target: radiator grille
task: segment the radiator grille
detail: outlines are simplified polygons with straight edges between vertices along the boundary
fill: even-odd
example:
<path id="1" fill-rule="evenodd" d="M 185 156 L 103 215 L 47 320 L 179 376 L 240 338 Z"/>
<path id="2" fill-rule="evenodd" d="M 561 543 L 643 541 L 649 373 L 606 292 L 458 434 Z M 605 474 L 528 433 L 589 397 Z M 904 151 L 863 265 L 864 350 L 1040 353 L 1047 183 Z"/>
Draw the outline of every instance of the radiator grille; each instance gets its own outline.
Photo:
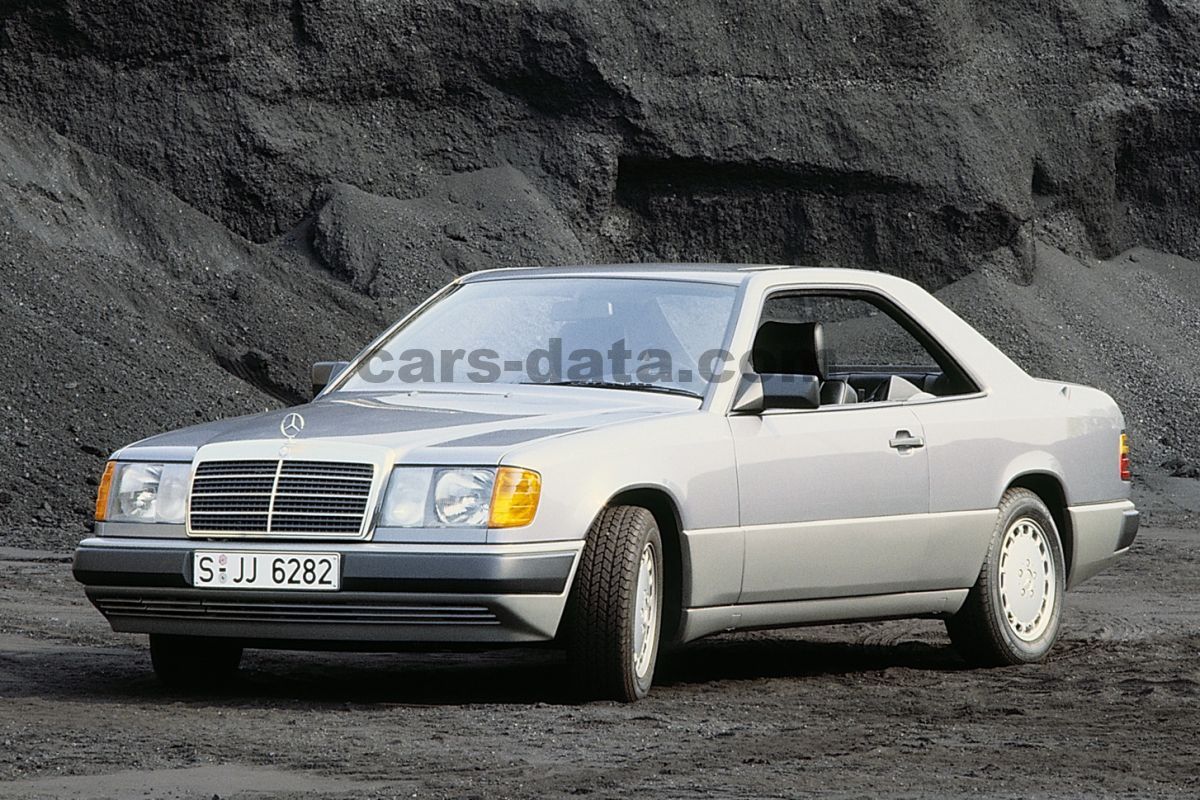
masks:
<path id="1" fill-rule="evenodd" d="M 264 460 L 203 462 L 197 466 L 191 489 L 188 523 L 190 533 L 200 535 L 235 535 L 274 534 L 344 538 L 358 538 L 363 535 L 375 472 L 373 464 L 330 462 Z"/>

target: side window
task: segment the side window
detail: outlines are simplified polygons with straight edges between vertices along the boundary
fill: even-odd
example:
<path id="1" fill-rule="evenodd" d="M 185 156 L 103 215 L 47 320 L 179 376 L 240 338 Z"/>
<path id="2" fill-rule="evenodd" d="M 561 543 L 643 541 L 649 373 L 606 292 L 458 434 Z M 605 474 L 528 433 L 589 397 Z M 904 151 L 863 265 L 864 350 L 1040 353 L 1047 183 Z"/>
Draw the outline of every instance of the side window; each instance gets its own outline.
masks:
<path id="1" fill-rule="evenodd" d="M 792 293 L 769 296 L 764 306 L 760 327 L 767 323 L 785 323 L 807 338 L 796 347 L 809 351 L 800 360 L 809 372 L 818 364 L 823 371 L 821 380 L 847 382 L 860 402 L 902 399 L 918 392 L 946 396 L 971 392 L 975 389 L 948 357 L 933 350 L 899 320 L 884 302 L 861 294 Z M 819 336 L 814 342 L 811 323 L 819 323 Z M 810 352 L 819 345 L 821 353 Z M 777 332 L 781 326 L 771 326 Z"/>

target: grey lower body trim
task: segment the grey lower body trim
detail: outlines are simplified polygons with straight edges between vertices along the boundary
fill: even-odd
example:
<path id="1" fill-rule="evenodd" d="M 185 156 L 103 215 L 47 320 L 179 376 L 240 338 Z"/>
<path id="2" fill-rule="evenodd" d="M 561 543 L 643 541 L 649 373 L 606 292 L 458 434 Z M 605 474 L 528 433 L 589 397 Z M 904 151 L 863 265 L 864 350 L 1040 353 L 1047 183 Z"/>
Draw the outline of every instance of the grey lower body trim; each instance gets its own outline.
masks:
<path id="1" fill-rule="evenodd" d="M 947 590 L 748 604 L 686 609 L 681 639 L 687 641 L 725 631 L 771 628 L 912 617 L 949 615 L 957 611 L 966 599 L 969 589 Z"/>
<path id="2" fill-rule="evenodd" d="M 1068 590 L 1073 588 L 1101 571 L 1112 563 L 1129 548 L 1137 531 L 1139 516 L 1132 502 L 1125 500 L 1113 502 L 1069 507 L 1073 537 L 1073 548 L 1069 574 Z"/>
<path id="3" fill-rule="evenodd" d="M 739 604 L 751 604 L 885 594 L 917 593 L 951 587 L 969 587 L 974 583 L 984 559 L 998 512 L 995 508 L 966 511 L 951 511 L 750 526 L 745 528 L 745 559 Z M 691 606 L 706 606 L 718 603 L 692 601 Z"/>
<path id="4" fill-rule="evenodd" d="M 1127 509 L 1124 513 L 1121 534 L 1116 546 L 1117 551 L 1127 550 L 1134 542 L 1140 526 L 1140 513 L 1135 509 Z"/>
<path id="5" fill-rule="evenodd" d="M 358 592 L 318 593 L 282 592 L 236 592 L 167 588 L 89 586 L 85 593 L 118 632 L 223 637 L 269 646 L 275 641 L 291 647 L 309 643 L 315 649 L 331 645 L 365 645 L 433 643 L 462 644 L 514 644 L 553 640 L 565 602 L 565 595 L 500 596 Z"/>
<path id="6" fill-rule="evenodd" d="M 745 543 L 745 532 L 740 528 L 716 528 L 696 531 L 684 531 L 682 553 L 685 567 L 683 599 L 684 605 L 703 606 L 713 606 L 737 602 L 742 586 Z"/>

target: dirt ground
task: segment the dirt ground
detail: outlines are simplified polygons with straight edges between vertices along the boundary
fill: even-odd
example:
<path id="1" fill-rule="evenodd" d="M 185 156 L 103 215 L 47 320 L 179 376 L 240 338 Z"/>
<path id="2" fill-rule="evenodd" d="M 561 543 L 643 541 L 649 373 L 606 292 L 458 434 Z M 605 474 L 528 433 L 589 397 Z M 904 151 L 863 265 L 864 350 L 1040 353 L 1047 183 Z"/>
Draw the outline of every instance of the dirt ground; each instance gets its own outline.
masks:
<path id="1" fill-rule="evenodd" d="M 507 797 L 788 797 L 814 792 L 835 796 L 1200 797 L 1200 537 L 1199 530 L 1148 528 L 1124 562 L 1070 594 L 1064 635 L 1047 665 L 983 671 L 966 670 L 950 649 L 940 622 L 911 621 L 738 635 L 705 640 L 668 660 L 649 700 L 633 705 L 567 703 L 558 656 L 546 650 L 487 654 L 329 654 L 249 652 L 237 685 L 219 694 L 184 696 L 160 689 L 150 672 L 144 637 L 112 634 L 72 579 L 65 553 L 0 548 L 0 798 Z"/>

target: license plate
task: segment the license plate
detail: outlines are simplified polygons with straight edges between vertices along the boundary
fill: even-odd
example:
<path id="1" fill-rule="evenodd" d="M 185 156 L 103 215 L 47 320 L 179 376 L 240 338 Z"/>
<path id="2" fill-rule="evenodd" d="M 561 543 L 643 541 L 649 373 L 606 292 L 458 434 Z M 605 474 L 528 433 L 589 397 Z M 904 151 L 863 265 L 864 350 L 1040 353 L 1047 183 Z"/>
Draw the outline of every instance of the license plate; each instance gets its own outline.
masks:
<path id="1" fill-rule="evenodd" d="M 335 591 L 340 588 L 340 555 L 320 553 L 242 552 L 196 551 L 193 555 L 193 586 L 203 588 Z"/>

